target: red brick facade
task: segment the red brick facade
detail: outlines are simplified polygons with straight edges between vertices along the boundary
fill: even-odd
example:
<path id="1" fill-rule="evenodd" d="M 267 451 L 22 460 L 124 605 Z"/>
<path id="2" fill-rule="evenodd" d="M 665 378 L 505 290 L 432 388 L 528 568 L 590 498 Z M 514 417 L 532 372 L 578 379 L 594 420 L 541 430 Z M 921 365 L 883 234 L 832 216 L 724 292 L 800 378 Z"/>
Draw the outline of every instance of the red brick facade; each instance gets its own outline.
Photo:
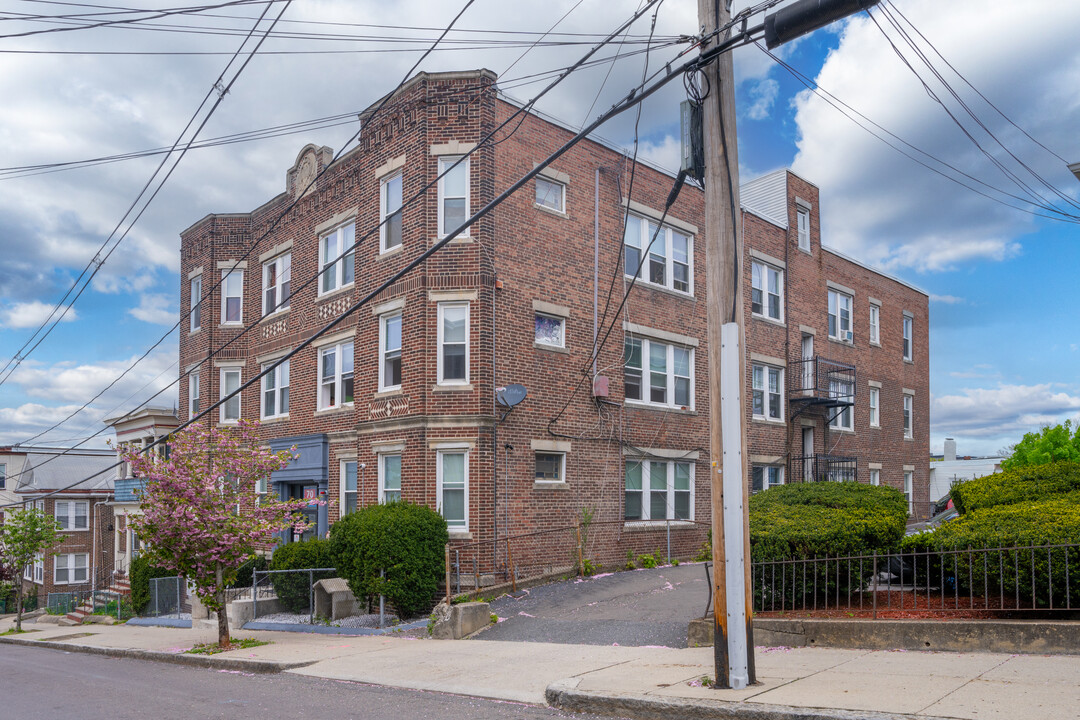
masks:
<path id="1" fill-rule="evenodd" d="M 665 492 L 653 499 L 647 484 L 638 498 L 644 507 L 662 500 L 670 513 L 709 523 L 708 411 L 702 193 L 687 185 L 668 215 L 664 269 L 637 282 L 624 309 L 617 309 L 630 280 L 623 274 L 623 220 L 631 185 L 634 216 L 661 215 L 673 178 L 594 141 L 581 142 L 547 168 L 543 177 L 565 192 L 561 209 L 538 205 L 532 182 L 453 242 L 289 361 L 289 414 L 264 421 L 260 431 L 267 440 L 318 437 L 311 462 L 324 468 L 325 477 L 278 481 L 276 493 L 296 492 L 285 484 L 316 485 L 333 501 L 325 520 L 333 523 L 348 500 L 342 491 L 342 462 L 356 462 L 358 505 L 378 502 L 379 457 L 401 457 L 400 493 L 407 501 L 439 506 L 441 477 L 459 477 L 458 455 L 466 455 L 467 527 L 451 533 L 458 545 L 523 533 L 573 524 L 586 506 L 618 537 L 643 551 L 664 545 L 664 522 L 624 521 L 627 515 L 656 516 L 660 509 L 626 508 L 626 459 L 645 459 L 669 475 Z M 238 367 L 245 383 L 266 363 L 293 349 L 431 246 L 439 235 L 440 193 L 433 187 L 417 202 L 408 201 L 437 176 L 440 157 L 459 157 L 518 109 L 493 92 L 493 75 L 482 71 L 416 76 L 363 133 L 360 145 L 332 164 L 311 192 L 298 198 L 309 162 L 325 168 L 331 151 L 310 146 L 300 152 L 284 193 L 249 214 L 208 216 L 182 233 L 182 310 L 189 311 L 191 278 L 202 277 L 203 296 L 198 332 L 181 325 L 181 372 L 199 371 L 200 411 L 219 398 L 222 368 Z M 872 362 L 886 387 L 880 438 L 863 431 L 856 400 L 856 431 L 840 448 L 860 454 L 860 472 L 870 456 L 882 456 L 882 482 L 896 483 L 893 465 L 914 464 L 925 489 L 927 434 L 926 296 L 819 248 L 815 189 L 792 176 L 793 192 L 812 196 L 815 239 L 812 255 L 789 260 L 787 331 L 796 337 L 800 324 L 824 329 L 827 279 L 857 289 L 858 304 L 873 296 L 883 302 L 882 346 L 875 357 L 863 342 L 835 349 L 860 366 Z M 571 137 L 573 132 L 535 115 L 525 115 L 468 158 L 468 207 L 474 213 Z M 326 294 L 305 283 L 319 272 L 320 236 L 355 222 L 355 283 Z M 354 398 L 334 409 L 320 409 L 320 346 L 351 342 L 354 348 Z M 440 308 L 467 308 L 467 376 L 458 382 L 440 383 Z M 642 339 L 642 352 L 666 353 L 663 371 L 653 377 L 648 356 L 642 359 L 642 397 L 651 398 L 650 381 L 666 383 L 662 404 L 624 400 L 624 338 Z M 380 180 L 400 171 L 404 183 L 401 246 L 382 253 L 378 232 L 366 237 L 380 221 Z M 262 316 L 263 264 L 291 253 L 291 306 L 242 331 Z M 380 318 L 401 316 L 401 387 L 379 392 Z M 245 256 L 242 321 L 224 324 L 221 292 L 213 289 L 226 269 Z M 747 245 L 784 258 L 786 231 L 745 213 Z M 893 396 L 902 386 L 917 392 L 915 441 L 893 438 Z M 781 358 L 798 356 L 783 333 L 749 320 L 749 350 Z M 749 424 L 752 455 L 784 455 L 790 443 L 784 426 L 760 428 Z M 897 353 L 900 308 L 916 313 L 915 364 L 909 367 L 882 358 Z M 685 557 L 702 544 L 705 526 L 674 522 L 672 555 Z M 524 384 L 529 396 L 509 414 L 495 403 L 496 387 Z M 565 457 L 557 483 L 537 478 L 537 453 Z M 537 342 L 537 314 L 553 327 L 562 319 L 563 343 Z M 260 391 L 255 386 L 241 394 L 241 416 L 260 417 Z M 594 310 L 602 343 L 593 371 Z M 675 234 L 689 238 L 689 258 L 680 258 Z M 593 394 L 594 374 L 607 381 L 609 395 Z M 189 382 L 181 382 L 181 408 L 190 408 Z"/>

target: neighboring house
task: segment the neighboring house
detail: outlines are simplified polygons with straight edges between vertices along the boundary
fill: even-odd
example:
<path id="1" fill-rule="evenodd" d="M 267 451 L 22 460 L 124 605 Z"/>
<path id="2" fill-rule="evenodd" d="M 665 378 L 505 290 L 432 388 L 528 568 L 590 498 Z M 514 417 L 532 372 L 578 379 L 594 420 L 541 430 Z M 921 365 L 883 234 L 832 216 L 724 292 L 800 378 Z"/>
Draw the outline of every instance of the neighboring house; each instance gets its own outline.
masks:
<path id="1" fill-rule="evenodd" d="M 26 452 L 18 447 L 6 446 L 0 446 L 0 522 L 2 522 L 4 513 L 20 501 L 14 490 L 20 478 L 25 462 Z"/>
<path id="2" fill-rule="evenodd" d="M 63 542 L 51 553 L 43 554 L 26 570 L 25 579 L 31 582 L 42 606 L 50 593 L 84 592 L 108 587 L 112 583 L 114 566 L 113 543 L 114 521 L 109 501 L 112 497 L 115 454 L 112 450 L 75 450 L 26 448 L 24 467 L 14 490 L 23 505 L 36 507 L 56 519 L 61 528 Z"/>
<path id="3" fill-rule="evenodd" d="M 935 503 L 949 493 L 953 484 L 960 481 L 987 476 L 1001 471 L 1001 464 L 1006 458 L 997 456 L 975 457 L 970 456 L 958 457 L 955 440 L 947 437 L 944 446 L 944 453 L 940 460 L 932 459 L 929 465 L 930 480 L 929 499 L 931 503 Z"/>
<path id="4" fill-rule="evenodd" d="M 310 510 L 314 535 L 354 508 L 397 498 L 428 505 L 445 515 L 454 544 L 489 542 L 497 538 L 569 525 L 588 507 L 612 529 L 609 540 L 651 549 L 663 546 L 666 521 L 671 521 L 673 554 L 686 556 L 704 541 L 710 511 L 704 204 L 702 191 L 688 184 L 660 224 L 673 176 L 597 140 L 580 142 L 470 230 L 238 397 L 226 401 L 202 421 L 229 426 L 240 418 L 261 419 L 261 435 L 275 451 L 296 445 L 300 458 L 252 493 L 332 501 Z M 181 233 L 181 419 L 193 417 L 311 337 L 572 137 L 574 130 L 549 118 L 530 113 L 439 181 L 418 203 L 408 201 L 520 106 L 494 89 L 495 75 L 482 71 L 417 75 L 395 94 L 355 147 L 331 164 L 332 149 L 307 145 L 286 174 L 285 191 L 251 212 L 208 215 Z M 928 447 L 927 296 L 919 291 L 821 247 L 817 188 L 787 172 L 766 181 L 779 212 L 768 213 L 751 191 L 744 202 L 748 393 L 756 403 L 748 424 L 753 467 L 745 481 L 756 488 L 791 479 L 857 479 L 910 488 L 912 499 L 925 498 Z M 804 336 L 818 341 L 809 351 L 827 384 L 799 387 Z M 509 413 L 495 403 L 497 389 L 512 383 L 525 385 L 529 396 Z M 788 469 L 804 454 L 825 464 L 822 474 Z M 849 414 L 825 428 L 821 405 Z M 871 423 L 868 388 L 877 388 L 877 421 Z M 877 307 L 875 339 L 867 323 L 871 307 Z M 334 259 L 356 240 L 360 245 L 341 262 Z M 804 452 L 802 427 L 816 428 Z M 594 364 L 590 355 L 597 335 L 601 348 Z M 624 309 L 618 303 L 637 274 Z M 853 459 L 829 466 L 831 454 Z M 615 559 L 626 550 L 603 548 Z"/>
<path id="5" fill-rule="evenodd" d="M 116 574 L 129 574 L 131 561 L 138 555 L 141 545 L 138 535 L 130 525 L 130 517 L 140 514 L 138 492 L 142 486 L 142 481 L 132 475 L 130 464 L 124 463 L 116 468 L 114 496 L 110 504 L 115 518 L 115 532 L 113 540 Z M 131 449 L 141 450 L 148 447 L 174 430 L 180 425 L 174 408 L 146 407 L 125 415 L 104 419 L 105 424 L 111 426 L 116 434 L 116 452 Z M 154 446 L 153 452 L 162 455 L 165 451 L 165 443 Z"/>

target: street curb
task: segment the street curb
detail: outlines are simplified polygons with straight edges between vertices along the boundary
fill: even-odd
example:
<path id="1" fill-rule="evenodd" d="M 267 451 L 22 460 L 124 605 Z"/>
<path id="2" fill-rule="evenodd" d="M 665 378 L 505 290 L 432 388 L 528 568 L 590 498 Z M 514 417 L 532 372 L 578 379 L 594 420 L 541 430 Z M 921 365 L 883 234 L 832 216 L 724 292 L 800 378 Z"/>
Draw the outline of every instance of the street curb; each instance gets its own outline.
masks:
<path id="1" fill-rule="evenodd" d="M 581 678 L 573 678 L 553 683 L 546 688 L 545 696 L 550 706 L 565 711 L 619 716 L 641 720 L 669 720 L 673 718 L 696 720 L 912 720 L 913 715 L 823 708 L 807 708 L 778 705 L 717 700 L 661 697 L 632 693 L 576 690 Z M 919 715 L 918 720 L 947 720 L 935 716 Z"/>
<path id="2" fill-rule="evenodd" d="M 220 670 L 233 670 L 264 674 L 273 674 L 311 665 L 318 661 L 286 662 L 255 660 L 175 653 L 127 648 L 118 648 L 78 645 L 64 642 L 7 637 L 0 637 L 0 643 L 37 647 L 73 652 L 145 660 Z"/>

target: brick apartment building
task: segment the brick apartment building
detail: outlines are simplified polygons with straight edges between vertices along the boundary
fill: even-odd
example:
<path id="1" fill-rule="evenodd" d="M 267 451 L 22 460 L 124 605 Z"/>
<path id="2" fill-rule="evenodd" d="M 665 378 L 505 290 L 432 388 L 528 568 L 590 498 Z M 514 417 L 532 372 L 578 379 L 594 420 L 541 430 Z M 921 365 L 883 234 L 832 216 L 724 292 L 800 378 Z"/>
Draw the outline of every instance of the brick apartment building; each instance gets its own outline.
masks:
<path id="1" fill-rule="evenodd" d="M 685 556 L 702 543 L 709 520 L 707 366 L 702 193 L 687 185 L 669 212 L 651 249 L 646 252 L 674 178 L 593 140 L 581 142 L 484 219 L 277 370 L 208 416 L 209 423 L 260 418 L 262 437 L 275 449 L 297 446 L 300 458 L 255 492 L 333 501 L 311 510 L 314 535 L 354 507 L 400 498 L 438 508 L 447 519 L 455 544 L 489 543 L 498 538 L 573 524 L 587 506 L 609 536 L 597 559 L 608 563 L 628 548 L 661 548 L 670 521 L 673 554 Z M 332 150 L 308 145 L 286 173 L 286 191 L 250 213 L 209 215 L 182 232 L 181 417 L 203 410 L 313 335 L 572 137 L 573 130 L 531 113 L 480 147 L 417 202 L 407 201 L 519 108 L 496 91 L 490 71 L 417 75 L 398 91 L 352 149 L 331 165 Z M 799 429 L 810 419 L 817 423 L 811 455 L 855 455 L 860 481 L 879 463 L 879 482 L 902 486 L 904 466 L 914 465 L 914 499 L 924 492 L 928 449 L 926 296 L 820 247 L 816 188 L 785 172 L 780 217 L 744 210 L 747 244 L 780 273 L 779 321 L 747 311 L 748 361 L 770 363 L 779 371 L 779 415 L 748 425 L 757 486 L 795 476 L 787 463 L 803 454 Z M 879 428 L 867 429 L 868 393 L 856 388 L 853 433 L 821 427 L 821 406 L 848 403 L 847 387 L 796 415 L 788 359 L 799 360 L 803 332 L 815 337 L 820 356 L 854 366 L 854 383 L 879 382 Z M 827 309 L 833 286 L 856 302 L 837 322 L 860 333 L 829 344 Z M 902 387 L 915 393 L 914 440 L 904 441 L 897 407 Z M 900 317 L 905 310 L 915 315 L 911 367 L 900 356 Z M 810 203 L 810 253 L 799 252 L 796 201 Z M 496 403 L 496 388 L 524 384 L 529 396 L 510 411 Z M 880 348 L 868 345 L 864 320 L 871 301 L 880 306 Z M 618 306 L 637 267 L 641 273 L 623 309 Z M 360 245 L 343 261 L 331 262 L 356 239 Z M 747 305 L 751 299 L 751 258 L 747 258 Z M 597 334 L 601 342 L 595 364 L 590 356 Z"/>

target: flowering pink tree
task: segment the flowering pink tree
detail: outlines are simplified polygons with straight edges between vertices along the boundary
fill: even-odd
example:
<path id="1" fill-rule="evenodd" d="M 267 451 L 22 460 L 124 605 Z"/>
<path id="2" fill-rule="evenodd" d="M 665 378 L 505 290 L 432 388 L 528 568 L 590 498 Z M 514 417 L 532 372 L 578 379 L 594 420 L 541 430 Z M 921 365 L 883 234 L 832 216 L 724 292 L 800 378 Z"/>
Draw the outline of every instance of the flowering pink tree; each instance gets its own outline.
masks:
<path id="1" fill-rule="evenodd" d="M 259 480 L 268 479 L 273 471 L 286 467 L 295 457 L 288 450 L 273 454 L 254 434 L 258 424 L 242 421 L 234 428 L 210 428 L 194 425 L 170 436 L 168 458 L 151 453 L 121 452 L 122 459 L 130 464 L 133 475 L 146 481 L 140 495 L 142 516 L 131 517 L 131 525 L 147 543 L 145 554 L 152 564 L 174 571 L 191 582 L 204 605 L 217 613 L 220 646 L 231 644 L 225 605 L 225 588 L 234 580 L 237 567 L 255 554 L 256 549 L 276 542 L 275 534 L 287 527 L 305 528 L 294 513 L 310 501 L 302 500 L 284 502 L 262 496 L 256 504 L 255 489 Z"/>

